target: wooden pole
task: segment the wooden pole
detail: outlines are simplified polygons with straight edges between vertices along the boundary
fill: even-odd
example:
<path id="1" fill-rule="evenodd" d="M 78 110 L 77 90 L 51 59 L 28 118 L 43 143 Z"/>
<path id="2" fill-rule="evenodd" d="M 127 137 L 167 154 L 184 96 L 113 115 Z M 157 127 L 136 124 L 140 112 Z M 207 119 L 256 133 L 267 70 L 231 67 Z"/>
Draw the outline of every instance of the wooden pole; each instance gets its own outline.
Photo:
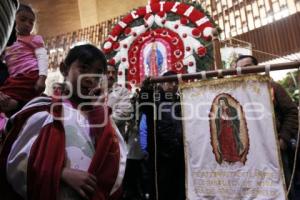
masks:
<path id="1" fill-rule="evenodd" d="M 271 71 L 283 70 L 290 69 L 296 69 L 300 67 L 300 62 L 289 62 L 291 63 L 286 63 L 270 65 L 262 66 L 255 66 L 243 67 L 240 72 L 241 74 L 245 74 L 258 73 L 265 72 L 268 67 Z M 182 74 L 181 76 L 183 81 L 186 80 L 203 79 L 203 73 L 205 73 L 205 77 L 209 78 L 230 75 L 237 75 L 238 73 L 238 69 L 228 69 L 224 70 L 218 69 L 220 70 L 204 71 L 200 73 L 186 74 Z M 171 75 L 173 76 L 161 77 L 151 78 L 150 81 L 151 83 L 170 82 L 178 82 L 178 77 L 175 75 Z"/>
<path id="2" fill-rule="evenodd" d="M 221 45 L 220 44 L 218 31 L 215 28 L 213 31 L 212 43 L 213 43 L 214 60 L 214 68 L 212 70 L 222 69 L 223 67 L 221 57 L 220 49 Z"/>

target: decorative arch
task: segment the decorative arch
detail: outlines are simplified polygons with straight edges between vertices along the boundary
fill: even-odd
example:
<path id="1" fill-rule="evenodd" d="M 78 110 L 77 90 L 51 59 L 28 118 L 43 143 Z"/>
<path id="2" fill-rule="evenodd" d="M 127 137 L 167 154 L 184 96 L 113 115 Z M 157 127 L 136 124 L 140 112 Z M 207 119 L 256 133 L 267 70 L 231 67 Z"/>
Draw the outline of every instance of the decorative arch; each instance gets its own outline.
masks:
<path id="1" fill-rule="evenodd" d="M 132 11 L 118 22 L 112 30 L 110 34 L 103 44 L 103 49 L 108 58 L 108 64 L 118 65 L 118 82 L 124 86 L 126 81 L 133 85 L 139 84 L 147 76 L 157 76 L 167 70 L 172 70 L 181 73 L 192 73 L 200 70 L 199 61 L 203 58 L 212 59 L 211 47 L 207 48 L 207 44 L 210 42 L 214 25 L 211 19 L 205 12 L 201 10 L 201 5 L 197 3 L 189 4 L 180 2 L 158 1 L 152 1 L 146 6 Z M 152 59 L 157 61 L 150 65 L 143 61 L 150 59 L 145 55 L 149 55 L 149 46 L 146 45 L 152 45 L 153 47 Z M 163 54 L 162 59 L 163 66 L 160 66 L 159 60 L 160 54 Z M 144 73 L 148 70 L 154 73 Z"/>

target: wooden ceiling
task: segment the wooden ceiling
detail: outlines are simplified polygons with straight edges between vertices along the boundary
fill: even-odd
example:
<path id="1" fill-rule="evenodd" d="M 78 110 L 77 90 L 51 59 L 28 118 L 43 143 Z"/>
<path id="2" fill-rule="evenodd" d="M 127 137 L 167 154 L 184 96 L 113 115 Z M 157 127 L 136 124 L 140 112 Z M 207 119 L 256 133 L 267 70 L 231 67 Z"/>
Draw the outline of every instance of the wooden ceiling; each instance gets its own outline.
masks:
<path id="1" fill-rule="evenodd" d="M 20 2 L 31 6 L 37 14 L 36 33 L 46 36 L 53 36 L 69 32 L 93 25 L 124 14 L 133 9 L 147 4 L 147 0 L 128 0 L 120 2 L 120 0 L 19 0 Z"/>

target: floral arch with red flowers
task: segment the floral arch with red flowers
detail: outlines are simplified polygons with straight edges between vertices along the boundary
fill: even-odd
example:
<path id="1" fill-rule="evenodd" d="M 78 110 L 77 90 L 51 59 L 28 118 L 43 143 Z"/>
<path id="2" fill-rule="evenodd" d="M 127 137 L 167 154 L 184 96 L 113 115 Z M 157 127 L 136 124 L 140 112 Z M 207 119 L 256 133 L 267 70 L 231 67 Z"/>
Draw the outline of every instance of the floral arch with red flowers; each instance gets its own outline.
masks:
<path id="1" fill-rule="evenodd" d="M 148 76 L 158 76 L 170 70 L 180 73 L 192 73 L 206 69 L 212 64 L 213 60 L 211 42 L 212 32 L 215 25 L 209 15 L 203 11 L 201 5 L 197 3 L 184 3 L 180 2 L 152 0 L 147 6 L 139 8 L 130 12 L 127 16 L 123 17 L 114 27 L 103 45 L 103 49 L 108 59 L 108 63 L 118 67 L 118 83 L 122 85 L 129 82 L 132 85 L 137 85 L 143 81 Z"/>

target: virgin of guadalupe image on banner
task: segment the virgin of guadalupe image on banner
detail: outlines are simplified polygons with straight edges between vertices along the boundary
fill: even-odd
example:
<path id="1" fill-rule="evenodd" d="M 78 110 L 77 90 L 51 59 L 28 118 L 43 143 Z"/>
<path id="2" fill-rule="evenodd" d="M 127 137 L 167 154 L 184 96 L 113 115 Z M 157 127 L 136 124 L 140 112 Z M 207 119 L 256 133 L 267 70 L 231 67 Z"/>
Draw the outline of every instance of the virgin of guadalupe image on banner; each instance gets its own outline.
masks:
<path id="1" fill-rule="evenodd" d="M 182 99 L 182 112 L 183 116 L 186 176 L 186 197 L 190 200 L 228 200 L 246 200 L 250 199 L 271 200 L 282 200 L 286 199 L 285 185 L 274 120 L 274 110 L 270 90 L 270 77 L 259 75 L 250 75 L 252 76 L 235 77 L 220 79 L 205 80 L 191 83 L 184 83 L 180 84 Z"/>
<path id="2" fill-rule="evenodd" d="M 209 115 L 210 120 L 210 124 L 211 142 L 213 149 L 214 154 L 218 163 L 221 164 L 225 162 L 230 163 L 240 162 L 243 164 L 245 164 L 249 147 L 249 142 L 247 124 L 245 119 L 245 115 L 242 107 L 238 101 L 230 95 L 223 92 L 214 98 Z"/>

